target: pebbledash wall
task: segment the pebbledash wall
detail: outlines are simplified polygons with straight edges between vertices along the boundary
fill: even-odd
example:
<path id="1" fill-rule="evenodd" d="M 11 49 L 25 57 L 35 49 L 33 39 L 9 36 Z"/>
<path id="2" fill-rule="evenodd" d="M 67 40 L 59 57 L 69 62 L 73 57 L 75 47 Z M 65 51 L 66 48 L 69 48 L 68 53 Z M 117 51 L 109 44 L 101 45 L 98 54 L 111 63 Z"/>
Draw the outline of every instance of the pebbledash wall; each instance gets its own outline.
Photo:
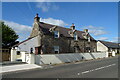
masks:
<path id="1" fill-rule="evenodd" d="M 88 60 L 102 58 L 108 57 L 108 54 L 106 53 L 73 53 L 75 54 L 71 53 L 68 54 L 64 53 L 66 54 L 62 53 L 64 54 L 52 54 L 48 55 L 50 54 L 39 55 L 35 55 L 34 59 L 35 57 L 34 61 L 35 59 L 35 64 L 57 64 L 61 63 L 74 62 L 82 60 Z"/>

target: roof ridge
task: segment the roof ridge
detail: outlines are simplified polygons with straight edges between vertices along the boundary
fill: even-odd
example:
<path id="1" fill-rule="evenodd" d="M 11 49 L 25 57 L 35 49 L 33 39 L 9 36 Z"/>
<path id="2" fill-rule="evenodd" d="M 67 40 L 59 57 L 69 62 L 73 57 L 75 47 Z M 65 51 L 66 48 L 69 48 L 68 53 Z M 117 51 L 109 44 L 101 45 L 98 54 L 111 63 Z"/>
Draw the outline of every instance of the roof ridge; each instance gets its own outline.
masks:
<path id="1" fill-rule="evenodd" d="M 98 40 L 99 41 L 103 42 L 112 43 L 119 44 L 117 43 L 108 41 Z"/>
<path id="2" fill-rule="evenodd" d="M 39 22 L 41 23 L 48 24 L 46 25 L 51 25 L 63 28 L 71 30 L 72 29 L 61 26 L 55 25 L 49 23 Z M 77 31 L 84 32 L 84 31 L 77 30 Z"/>

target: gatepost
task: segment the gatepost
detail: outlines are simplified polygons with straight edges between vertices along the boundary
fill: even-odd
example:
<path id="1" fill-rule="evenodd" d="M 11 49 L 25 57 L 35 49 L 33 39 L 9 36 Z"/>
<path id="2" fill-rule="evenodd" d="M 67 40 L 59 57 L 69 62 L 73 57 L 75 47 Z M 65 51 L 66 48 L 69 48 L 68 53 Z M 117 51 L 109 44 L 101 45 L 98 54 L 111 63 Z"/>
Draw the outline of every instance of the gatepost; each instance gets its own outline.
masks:
<path id="1" fill-rule="evenodd" d="M 115 56 L 115 51 L 112 51 L 112 56 Z"/>
<path id="2" fill-rule="evenodd" d="M 106 53 L 106 57 L 108 57 L 109 53 L 107 51 Z"/>
<path id="3" fill-rule="evenodd" d="M 33 54 L 29 54 L 29 60 L 28 64 L 35 64 L 35 55 Z"/>
<path id="4" fill-rule="evenodd" d="M 22 62 L 26 62 L 26 52 L 21 52 L 21 56 Z"/>
<path id="5" fill-rule="evenodd" d="M 16 61 L 17 50 L 14 46 L 11 50 L 11 61 Z"/>

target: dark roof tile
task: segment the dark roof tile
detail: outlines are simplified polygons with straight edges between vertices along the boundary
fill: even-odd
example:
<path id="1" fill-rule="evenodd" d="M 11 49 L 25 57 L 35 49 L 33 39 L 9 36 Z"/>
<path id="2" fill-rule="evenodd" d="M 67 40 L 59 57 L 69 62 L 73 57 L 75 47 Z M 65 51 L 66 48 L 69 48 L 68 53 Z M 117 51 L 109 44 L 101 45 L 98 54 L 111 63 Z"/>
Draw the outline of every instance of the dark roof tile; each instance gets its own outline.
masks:
<path id="1" fill-rule="evenodd" d="M 50 34 L 50 33 L 49 29 L 53 27 L 54 26 L 56 26 L 56 25 L 49 24 L 41 22 L 40 21 L 40 25 L 39 23 L 41 30 L 42 28 L 43 33 L 46 34 Z M 62 26 L 58 26 L 56 27 L 59 28 L 60 34 L 61 34 L 66 37 L 71 37 L 69 33 L 68 33 L 71 29 L 70 28 L 60 27 Z M 82 31 L 76 30 L 77 33 L 79 38 L 82 39 L 86 39 L 81 35 L 86 32 Z M 90 35 L 89 35 L 91 38 L 91 40 L 96 40 Z"/>
<path id="2" fill-rule="evenodd" d="M 97 40 L 99 41 L 105 45 L 106 46 L 110 48 L 119 48 L 118 43 L 116 43 L 105 41 Z"/>

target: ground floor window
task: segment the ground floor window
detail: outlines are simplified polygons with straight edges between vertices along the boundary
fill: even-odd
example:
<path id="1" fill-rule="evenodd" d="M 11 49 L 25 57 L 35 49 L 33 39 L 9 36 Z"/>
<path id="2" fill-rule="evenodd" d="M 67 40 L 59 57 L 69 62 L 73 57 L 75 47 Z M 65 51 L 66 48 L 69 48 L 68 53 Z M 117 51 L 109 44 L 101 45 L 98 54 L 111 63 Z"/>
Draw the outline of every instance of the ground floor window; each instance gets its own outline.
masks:
<path id="1" fill-rule="evenodd" d="M 17 51 L 17 55 L 20 55 L 20 51 Z"/>
<path id="2" fill-rule="evenodd" d="M 90 52 L 91 50 L 91 48 L 90 47 L 86 47 L 85 52 Z"/>
<path id="3" fill-rule="evenodd" d="M 55 54 L 59 53 L 59 46 L 54 46 L 54 50 Z"/>
<path id="4" fill-rule="evenodd" d="M 74 52 L 77 53 L 79 53 L 81 50 L 79 46 L 75 46 L 74 48 Z"/>

